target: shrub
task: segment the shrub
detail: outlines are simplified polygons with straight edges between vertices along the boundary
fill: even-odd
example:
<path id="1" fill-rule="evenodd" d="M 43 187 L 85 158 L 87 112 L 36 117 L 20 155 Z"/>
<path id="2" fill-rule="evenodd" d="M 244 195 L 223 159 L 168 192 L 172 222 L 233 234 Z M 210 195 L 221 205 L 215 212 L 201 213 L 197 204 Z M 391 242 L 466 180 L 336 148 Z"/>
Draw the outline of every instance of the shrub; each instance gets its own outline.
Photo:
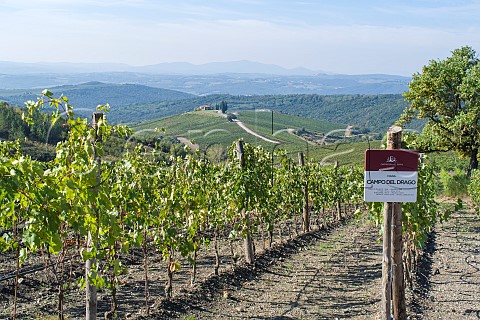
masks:
<path id="1" fill-rule="evenodd" d="M 442 168 L 440 172 L 440 179 L 442 183 L 442 189 L 441 194 L 448 197 L 458 197 L 466 195 L 468 193 L 467 189 L 468 185 L 468 179 L 465 173 L 458 169 L 455 169 L 454 172 L 450 172 Z"/>

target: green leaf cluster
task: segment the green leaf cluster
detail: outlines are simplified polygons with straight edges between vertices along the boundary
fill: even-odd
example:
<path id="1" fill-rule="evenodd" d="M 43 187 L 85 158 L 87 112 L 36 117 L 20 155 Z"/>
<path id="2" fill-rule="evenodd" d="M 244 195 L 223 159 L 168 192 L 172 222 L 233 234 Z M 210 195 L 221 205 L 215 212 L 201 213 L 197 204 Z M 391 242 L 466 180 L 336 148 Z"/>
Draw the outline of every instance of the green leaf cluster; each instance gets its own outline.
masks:
<path id="1" fill-rule="evenodd" d="M 453 51 L 451 56 L 443 60 L 433 60 L 427 65 L 423 67 L 422 71 L 413 75 L 413 79 L 409 86 L 409 91 L 404 93 L 405 99 L 411 103 L 405 110 L 398 123 L 403 124 L 410 122 L 414 118 L 423 119 L 427 122 L 421 133 L 415 139 L 415 148 L 421 152 L 444 151 L 453 150 L 470 159 L 470 164 L 467 175 L 474 169 L 478 168 L 478 152 L 480 145 L 480 65 L 476 52 L 470 47 L 466 46 Z"/>

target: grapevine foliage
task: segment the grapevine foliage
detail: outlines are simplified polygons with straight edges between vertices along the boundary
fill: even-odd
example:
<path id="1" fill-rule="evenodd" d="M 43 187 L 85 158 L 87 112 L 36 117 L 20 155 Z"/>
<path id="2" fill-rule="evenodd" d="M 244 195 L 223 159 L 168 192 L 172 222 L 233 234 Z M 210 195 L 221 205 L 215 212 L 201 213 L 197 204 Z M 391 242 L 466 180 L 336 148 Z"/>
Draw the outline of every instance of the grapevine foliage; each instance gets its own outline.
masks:
<path id="1" fill-rule="evenodd" d="M 164 292 L 167 297 L 172 296 L 173 276 L 181 267 L 181 257 L 186 258 L 194 268 L 199 248 L 210 244 L 220 234 L 229 234 L 232 239 L 266 231 L 271 235 L 275 226 L 301 217 L 306 187 L 308 186 L 308 208 L 318 216 L 317 225 L 327 225 L 346 214 L 346 204 L 353 205 L 360 211 L 363 206 L 363 169 L 356 167 L 326 167 L 311 161 L 300 167 L 284 150 L 271 154 L 260 147 L 244 144 L 244 162 L 241 166 L 234 143 L 230 148 L 228 161 L 223 164 L 210 163 L 197 151 L 182 158 L 173 156 L 167 160 L 154 148 L 142 146 L 132 147 L 126 145 L 123 157 L 114 161 L 103 161 L 104 145 L 114 136 L 127 137 L 134 133 L 127 127 L 110 125 L 105 116 L 99 117 L 94 125 L 86 119 L 76 118 L 72 107 L 66 97 L 55 98 L 47 89 L 39 100 L 26 102 L 25 121 L 32 122 L 30 115 L 40 109 L 49 107 L 53 124 L 61 121 L 68 130 L 68 139 L 57 144 L 55 160 L 47 163 L 39 162 L 21 154 L 19 142 L 0 141 L 0 250 L 17 252 L 18 265 L 27 261 L 29 255 L 41 251 L 61 265 L 77 254 L 84 261 L 95 261 L 86 279 L 80 278 L 79 285 L 88 281 L 95 286 L 108 288 L 112 293 L 112 311 L 115 312 L 115 293 L 119 285 L 119 278 L 126 270 L 121 257 L 133 248 L 143 248 L 146 284 L 148 277 L 147 245 L 161 252 L 167 264 L 168 282 Z M 432 169 L 422 164 L 419 173 L 419 202 L 404 206 L 404 236 L 416 247 L 420 246 L 426 234 L 437 219 L 437 208 L 431 183 Z M 371 214 L 379 220 L 380 206 L 373 204 Z M 57 284 L 62 292 L 66 279 L 57 276 Z M 108 112 L 108 105 L 97 108 L 103 112 Z M 148 288 L 146 288 L 146 304 L 148 307 Z"/>
<path id="2" fill-rule="evenodd" d="M 471 198 L 477 212 L 480 212 L 480 170 L 476 169 L 478 170 L 473 170 L 468 188 L 468 192 Z"/>

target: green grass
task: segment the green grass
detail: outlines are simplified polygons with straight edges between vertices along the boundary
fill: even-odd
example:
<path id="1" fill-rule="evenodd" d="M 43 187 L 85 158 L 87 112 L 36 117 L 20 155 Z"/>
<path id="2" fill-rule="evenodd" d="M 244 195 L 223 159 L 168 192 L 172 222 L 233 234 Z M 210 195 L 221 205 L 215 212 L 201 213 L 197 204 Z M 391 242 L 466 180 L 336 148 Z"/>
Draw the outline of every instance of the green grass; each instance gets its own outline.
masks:
<path id="1" fill-rule="evenodd" d="M 298 130 L 302 129 L 313 132 L 326 133 L 336 129 L 344 129 L 345 125 L 336 124 L 334 123 L 287 114 L 274 112 L 273 117 L 273 129 L 274 133 L 284 129 L 292 128 Z M 238 119 L 247 124 L 256 126 L 251 129 L 265 136 L 271 135 L 272 125 L 272 116 L 271 112 L 260 111 L 243 111 L 239 113 Z"/>
<path id="2" fill-rule="evenodd" d="M 338 142 L 338 143 L 325 146 L 310 146 L 309 151 L 309 157 L 327 164 L 333 164 L 337 161 L 339 165 L 363 165 L 364 161 L 365 150 L 370 149 L 381 149 L 381 141 L 378 140 L 369 142 L 360 142 L 348 143 L 348 138 L 344 143 Z"/>
<path id="3" fill-rule="evenodd" d="M 220 144 L 225 147 L 229 145 L 238 138 L 243 138 L 246 142 L 255 143 L 251 135 L 247 133 L 236 124 L 228 121 L 223 117 L 212 111 L 200 111 L 198 112 L 190 112 L 178 115 L 142 123 L 132 127 L 137 132 L 143 130 L 150 130 L 156 127 L 165 129 L 164 136 L 180 136 L 185 137 L 198 144 L 205 146 L 212 144 Z M 150 133 L 144 133 L 147 135 L 154 135 Z"/>

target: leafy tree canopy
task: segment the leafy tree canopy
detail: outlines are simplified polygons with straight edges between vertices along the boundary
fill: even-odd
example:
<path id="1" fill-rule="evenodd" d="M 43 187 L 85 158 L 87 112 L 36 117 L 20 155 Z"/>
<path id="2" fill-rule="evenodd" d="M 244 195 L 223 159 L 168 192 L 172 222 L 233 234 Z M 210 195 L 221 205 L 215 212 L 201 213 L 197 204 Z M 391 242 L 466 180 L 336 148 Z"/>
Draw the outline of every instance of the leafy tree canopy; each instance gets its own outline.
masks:
<path id="1" fill-rule="evenodd" d="M 404 93 L 405 98 L 410 104 L 404 111 L 399 121 L 401 125 L 410 121 L 414 118 L 425 119 L 427 122 L 422 131 L 415 139 L 415 145 L 417 149 L 424 152 L 443 151 L 453 150 L 470 159 L 468 174 L 474 169 L 478 168 L 478 152 L 480 145 L 480 65 L 475 51 L 470 47 L 466 46 L 453 51 L 451 56 L 443 60 L 431 60 L 428 65 L 424 66 L 421 73 L 414 74 L 413 79 L 409 85 L 409 91 Z"/>

